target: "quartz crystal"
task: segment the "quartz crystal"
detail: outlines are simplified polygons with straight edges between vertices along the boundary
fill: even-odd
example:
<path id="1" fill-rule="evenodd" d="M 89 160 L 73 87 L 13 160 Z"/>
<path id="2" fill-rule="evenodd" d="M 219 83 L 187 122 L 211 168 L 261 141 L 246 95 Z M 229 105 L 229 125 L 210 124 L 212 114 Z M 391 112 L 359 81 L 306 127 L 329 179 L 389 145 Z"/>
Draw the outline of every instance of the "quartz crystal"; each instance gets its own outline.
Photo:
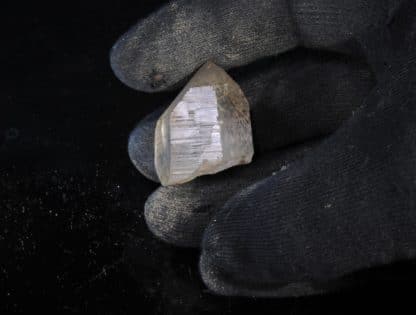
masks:
<path id="1" fill-rule="evenodd" d="M 213 174 L 236 165 L 250 163 L 254 152 L 253 147 L 249 105 L 242 91 L 235 81 L 222 69 L 210 61 L 201 67 L 159 119 L 156 126 L 155 135 L 155 168 L 163 186 L 184 183 L 204 174 Z"/>

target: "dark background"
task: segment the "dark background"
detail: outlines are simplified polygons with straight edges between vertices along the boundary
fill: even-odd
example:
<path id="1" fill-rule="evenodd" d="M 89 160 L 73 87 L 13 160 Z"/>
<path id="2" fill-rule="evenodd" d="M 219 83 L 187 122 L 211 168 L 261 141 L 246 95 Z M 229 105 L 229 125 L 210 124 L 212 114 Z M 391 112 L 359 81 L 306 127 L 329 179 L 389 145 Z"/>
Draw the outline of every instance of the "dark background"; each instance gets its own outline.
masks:
<path id="1" fill-rule="evenodd" d="M 113 75 L 108 62 L 109 50 L 117 38 L 141 17 L 145 16 L 166 1 L 92 1 L 48 4 L 40 7 L 36 1 L 31 5 L 19 2 L 5 7 L 2 31 L 2 64 L 0 130 L 0 303 L 1 313 L 47 311 L 58 313 L 121 314 L 182 314 L 193 313 L 238 314 L 245 313 L 308 314 L 395 311 L 413 304 L 415 273 L 413 264 L 404 264 L 360 274 L 358 286 L 325 296 L 287 299 L 253 299 L 217 297 L 208 293 L 200 281 L 197 267 L 198 251 L 174 248 L 155 239 L 146 228 L 142 213 L 144 201 L 156 185 L 139 174 L 129 161 L 126 149 L 128 133 L 140 119 L 154 107 L 171 99 L 175 93 L 154 95 L 140 93 L 123 86 Z"/>

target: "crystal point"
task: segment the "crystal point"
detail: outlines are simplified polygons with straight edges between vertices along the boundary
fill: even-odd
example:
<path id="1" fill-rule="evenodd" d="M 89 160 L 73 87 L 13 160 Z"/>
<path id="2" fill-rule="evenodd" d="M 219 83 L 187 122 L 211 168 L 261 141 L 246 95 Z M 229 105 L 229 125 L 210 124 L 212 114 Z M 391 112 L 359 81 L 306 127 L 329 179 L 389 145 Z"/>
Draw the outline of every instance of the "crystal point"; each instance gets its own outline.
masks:
<path id="1" fill-rule="evenodd" d="M 235 81 L 222 69 L 210 61 L 201 67 L 159 119 L 156 126 L 155 135 L 155 168 L 163 186 L 184 183 L 204 174 L 213 174 L 233 166 L 250 163 L 254 152 L 249 109 L 249 105 L 242 91 Z"/>

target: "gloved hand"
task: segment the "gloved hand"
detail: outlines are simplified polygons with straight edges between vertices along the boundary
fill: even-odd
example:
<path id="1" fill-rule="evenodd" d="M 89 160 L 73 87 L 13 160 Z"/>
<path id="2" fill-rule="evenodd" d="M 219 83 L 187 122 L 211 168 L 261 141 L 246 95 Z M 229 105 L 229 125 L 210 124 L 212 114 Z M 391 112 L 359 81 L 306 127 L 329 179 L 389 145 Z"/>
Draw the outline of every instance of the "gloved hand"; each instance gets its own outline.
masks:
<path id="1" fill-rule="evenodd" d="M 120 80 L 134 89 L 153 92 L 179 87 L 208 59 L 230 71 L 243 90 L 250 104 L 255 147 L 255 159 L 250 165 L 236 167 L 215 175 L 204 176 L 186 184 L 159 188 L 150 196 L 145 206 L 145 219 L 151 231 L 161 239 L 173 244 L 201 248 L 200 269 L 203 280 L 212 291 L 222 295 L 281 296 L 319 293 L 339 285 L 345 277 L 358 270 L 416 256 L 416 124 L 415 3 L 402 1 L 324 0 L 183 0 L 173 2 L 141 21 L 118 40 L 111 53 L 111 66 Z M 157 181 L 153 159 L 154 127 L 163 108 L 149 115 L 134 129 L 129 140 L 129 154 L 136 167 L 148 178 Z"/>

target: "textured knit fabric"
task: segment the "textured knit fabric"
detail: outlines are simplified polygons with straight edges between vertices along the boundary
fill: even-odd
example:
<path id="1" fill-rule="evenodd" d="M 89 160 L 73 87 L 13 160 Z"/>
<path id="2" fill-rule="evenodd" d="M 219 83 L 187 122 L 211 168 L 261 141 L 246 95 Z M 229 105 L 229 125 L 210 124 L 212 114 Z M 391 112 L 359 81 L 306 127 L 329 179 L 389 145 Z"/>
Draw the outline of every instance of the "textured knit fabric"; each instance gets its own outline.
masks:
<path id="1" fill-rule="evenodd" d="M 156 91 L 178 87 L 206 60 L 212 60 L 230 71 L 248 97 L 251 109 L 256 156 L 252 164 L 231 169 L 216 175 L 202 177 L 183 185 L 159 188 L 149 198 L 145 208 L 146 220 L 150 229 L 161 239 L 180 246 L 201 246 L 200 264 L 202 279 L 213 292 L 226 295 L 282 296 L 320 293 L 341 286 L 354 271 L 416 257 L 416 48 L 416 5 L 411 1 L 335 1 L 325 0 L 303 1 L 187 1 L 173 2 L 137 24 L 116 43 L 111 53 L 111 62 L 116 75 L 129 86 L 144 91 Z M 148 178 L 157 180 L 153 164 L 153 130 L 162 108 L 138 124 L 129 139 L 129 154 L 136 167 Z"/>

